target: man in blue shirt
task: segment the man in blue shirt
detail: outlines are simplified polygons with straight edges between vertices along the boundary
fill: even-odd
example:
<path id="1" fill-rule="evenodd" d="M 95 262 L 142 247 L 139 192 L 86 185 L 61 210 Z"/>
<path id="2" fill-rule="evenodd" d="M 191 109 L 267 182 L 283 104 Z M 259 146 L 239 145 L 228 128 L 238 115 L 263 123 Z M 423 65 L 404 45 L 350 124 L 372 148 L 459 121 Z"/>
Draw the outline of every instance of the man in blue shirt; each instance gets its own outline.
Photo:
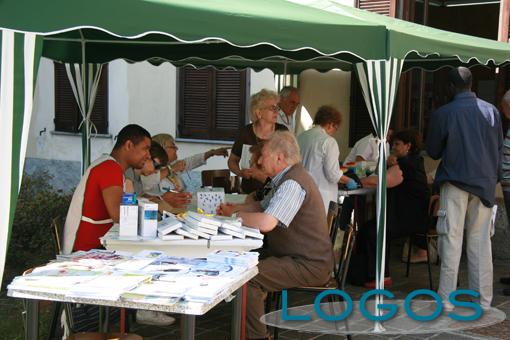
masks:
<path id="1" fill-rule="evenodd" d="M 491 243 L 490 239 L 492 208 L 495 202 L 495 191 L 501 159 L 502 133 L 500 115 L 494 106 L 480 99 L 471 91 L 472 79 L 471 71 L 464 67 L 459 67 L 450 71 L 448 75 L 450 89 L 454 95 L 453 101 L 441 107 L 432 114 L 427 141 L 427 152 L 434 159 L 442 159 L 436 174 L 435 182 L 440 185 L 440 206 L 437 230 L 439 237 L 439 252 L 442 260 L 438 293 L 442 298 L 446 310 L 454 309 L 448 300 L 448 295 L 456 289 L 458 270 L 461 256 L 463 235 L 465 229 L 467 245 L 469 288 L 480 293 L 479 303 L 484 310 L 490 308 L 493 291 L 493 277 Z"/>

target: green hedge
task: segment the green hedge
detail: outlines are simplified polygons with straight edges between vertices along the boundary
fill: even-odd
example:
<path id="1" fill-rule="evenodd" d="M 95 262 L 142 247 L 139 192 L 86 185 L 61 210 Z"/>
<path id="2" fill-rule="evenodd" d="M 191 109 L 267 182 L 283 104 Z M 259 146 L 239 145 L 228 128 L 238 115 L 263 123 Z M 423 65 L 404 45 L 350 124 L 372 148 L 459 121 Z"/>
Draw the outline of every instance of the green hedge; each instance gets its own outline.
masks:
<path id="1" fill-rule="evenodd" d="M 19 275 L 24 269 L 43 264 L 47 262 L 51 259 L 55 258 L 55 252 L 53 238 L 51 230 L 51 222 L 54 217 L 60 216 L 65 218 L 70 202 L 71 194 L 66 194 L 61 191 L 55 191 L 49 183 L 52 177 L 47 172 L 43 172 L 32 175 L 24 175 L 17 204 L 7 256 L 6 267 L 6 276 Z M 4 277 L 4 281 L 9 280 L 10 282 L 11 277 Z"/>

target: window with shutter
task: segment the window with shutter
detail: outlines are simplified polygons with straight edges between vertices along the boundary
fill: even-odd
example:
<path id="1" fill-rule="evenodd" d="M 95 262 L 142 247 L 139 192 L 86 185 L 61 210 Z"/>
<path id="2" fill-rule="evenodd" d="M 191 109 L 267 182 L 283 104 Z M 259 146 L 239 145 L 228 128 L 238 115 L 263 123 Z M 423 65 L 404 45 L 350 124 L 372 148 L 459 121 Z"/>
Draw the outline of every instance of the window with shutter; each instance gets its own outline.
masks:
<path id="1" fill-rule="evenodd" d="M 396 0 L 357 0 L 357 7 L 361 9 L 369 11 L 388 16 L 395 17 L 396 4 Z"/>
<path id="2" fill-rule="evenodd" d="M 72 90 L 64 65 L 60 63 L 54 63 L 55 83 L 55 118 L 54 116 L 55 131 L 75 133 L 79 133 L 78 128 L 81 122 L 81 115 Z M 94 106 L 91 116 L 91 122 L 95 125 L 98 134 L 108 134 L 108 69 L 106 64 L 103 68 Z"/>
<path id="3" fill-rule="evenodd" d="M 191 67 L 187 67 L 179 69 L 179 123 L 178 135 L 183 138 L 221 140 L 234 140 L 240 128 L 245 125 L 246 98 L 246 71 L 218 70 L 211 68 L 197 70 Z"/>

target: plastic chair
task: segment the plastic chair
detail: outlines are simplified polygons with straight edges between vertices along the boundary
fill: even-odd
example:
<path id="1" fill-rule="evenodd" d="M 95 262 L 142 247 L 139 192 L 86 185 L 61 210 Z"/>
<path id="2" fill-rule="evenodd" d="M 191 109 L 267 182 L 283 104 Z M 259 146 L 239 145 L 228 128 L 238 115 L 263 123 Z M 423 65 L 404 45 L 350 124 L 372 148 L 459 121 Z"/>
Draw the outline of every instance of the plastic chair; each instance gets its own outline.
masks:
<path id="1" fill-rule="evenodd" d="M 202 184 L 203 187 L 208 186 L 219 187 L 223 187 L 226 193 L 232 193 L 239 192 L 239 180 L 236 175 L 233 180 L 231 177 L 231 173 L 229 169 L 220 169 L 218 170 L 205 170 L 201 172 Z"/>
<path id="2" fill-rule="evenodd" d="M 409 237 L 409 245 L 407 257 L 406 272 L 406 277 L 409 276 L 411 260 L 411 253 L 413 245 L 414 240 L 418 237 L 425 237 L 427 246 L 427 264 L 429 280 L 429 286 L 430 290 L 434 290 L 431 270 L 430 259 L 430 245 L 429 243 L 430 239 L 437 239 L 438 237 L 436 230 L 436 226 L 438 214 L 439 206 L 439 195 L 432 195 L 429 200 L 428 213 L 429 218 L 428 225 L 428 229 L 426 233 L 418 233 L 414 234 Z"/>

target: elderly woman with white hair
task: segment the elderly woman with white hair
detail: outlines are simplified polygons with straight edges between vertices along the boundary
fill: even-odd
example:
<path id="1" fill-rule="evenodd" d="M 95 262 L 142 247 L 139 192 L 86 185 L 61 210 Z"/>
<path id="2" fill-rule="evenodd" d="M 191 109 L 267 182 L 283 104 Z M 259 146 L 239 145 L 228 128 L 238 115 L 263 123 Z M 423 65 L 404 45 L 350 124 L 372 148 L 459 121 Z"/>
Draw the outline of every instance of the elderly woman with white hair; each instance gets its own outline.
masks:
<path id="1" fill-rule="evenodd" d="M 279 97 L 275 91 L 264 89 L 251 96 L 250 108 L 251 120 L 252 122 L 240 130 L 239 136 L 235 141 L 228 162 L 229 169 L 238 176 L 242 177 L 241 189 L 244 193 L 248 194 L 262 187 L 264 183 L 257 180 L 255 174 L 258 170 L 249 166 L 250 155 L 249 150 L 250 146 L 258 144 L 263 141 L 268 139 L 273 132 L 279 130 L 288 130 L 285 126 L 277 123 L 278 113 L 279 109 L 278 105 Z M 242 159 L 247 161 L 241 163 Z"/>
<path id="2" fill-rule="evenodd" d="M 267 192 L 262 200 L 239 205 L 223 204 L 218 208 L 218 213 L 224 215 L 235 213 L 242 218 L 244 225 L 258 229 L 265 234 L 267 245 L 258 264 L 258 275 L 248 283 L 247 302 L 247 338 L 252 339 L 268 338 L 267 327 L 259 321 L 264 312 L 264 300 L 268 293 L 299 286 L 313 286 L 325 284 L 329 279 L 333 264 L 333 254 L 321 195 L 311 175 L 303 168 L 298 144 L 293 134 L 287 131 L 275 131 L 264 144 L 258 163 L 271 179 L 274 188 Z"/>

